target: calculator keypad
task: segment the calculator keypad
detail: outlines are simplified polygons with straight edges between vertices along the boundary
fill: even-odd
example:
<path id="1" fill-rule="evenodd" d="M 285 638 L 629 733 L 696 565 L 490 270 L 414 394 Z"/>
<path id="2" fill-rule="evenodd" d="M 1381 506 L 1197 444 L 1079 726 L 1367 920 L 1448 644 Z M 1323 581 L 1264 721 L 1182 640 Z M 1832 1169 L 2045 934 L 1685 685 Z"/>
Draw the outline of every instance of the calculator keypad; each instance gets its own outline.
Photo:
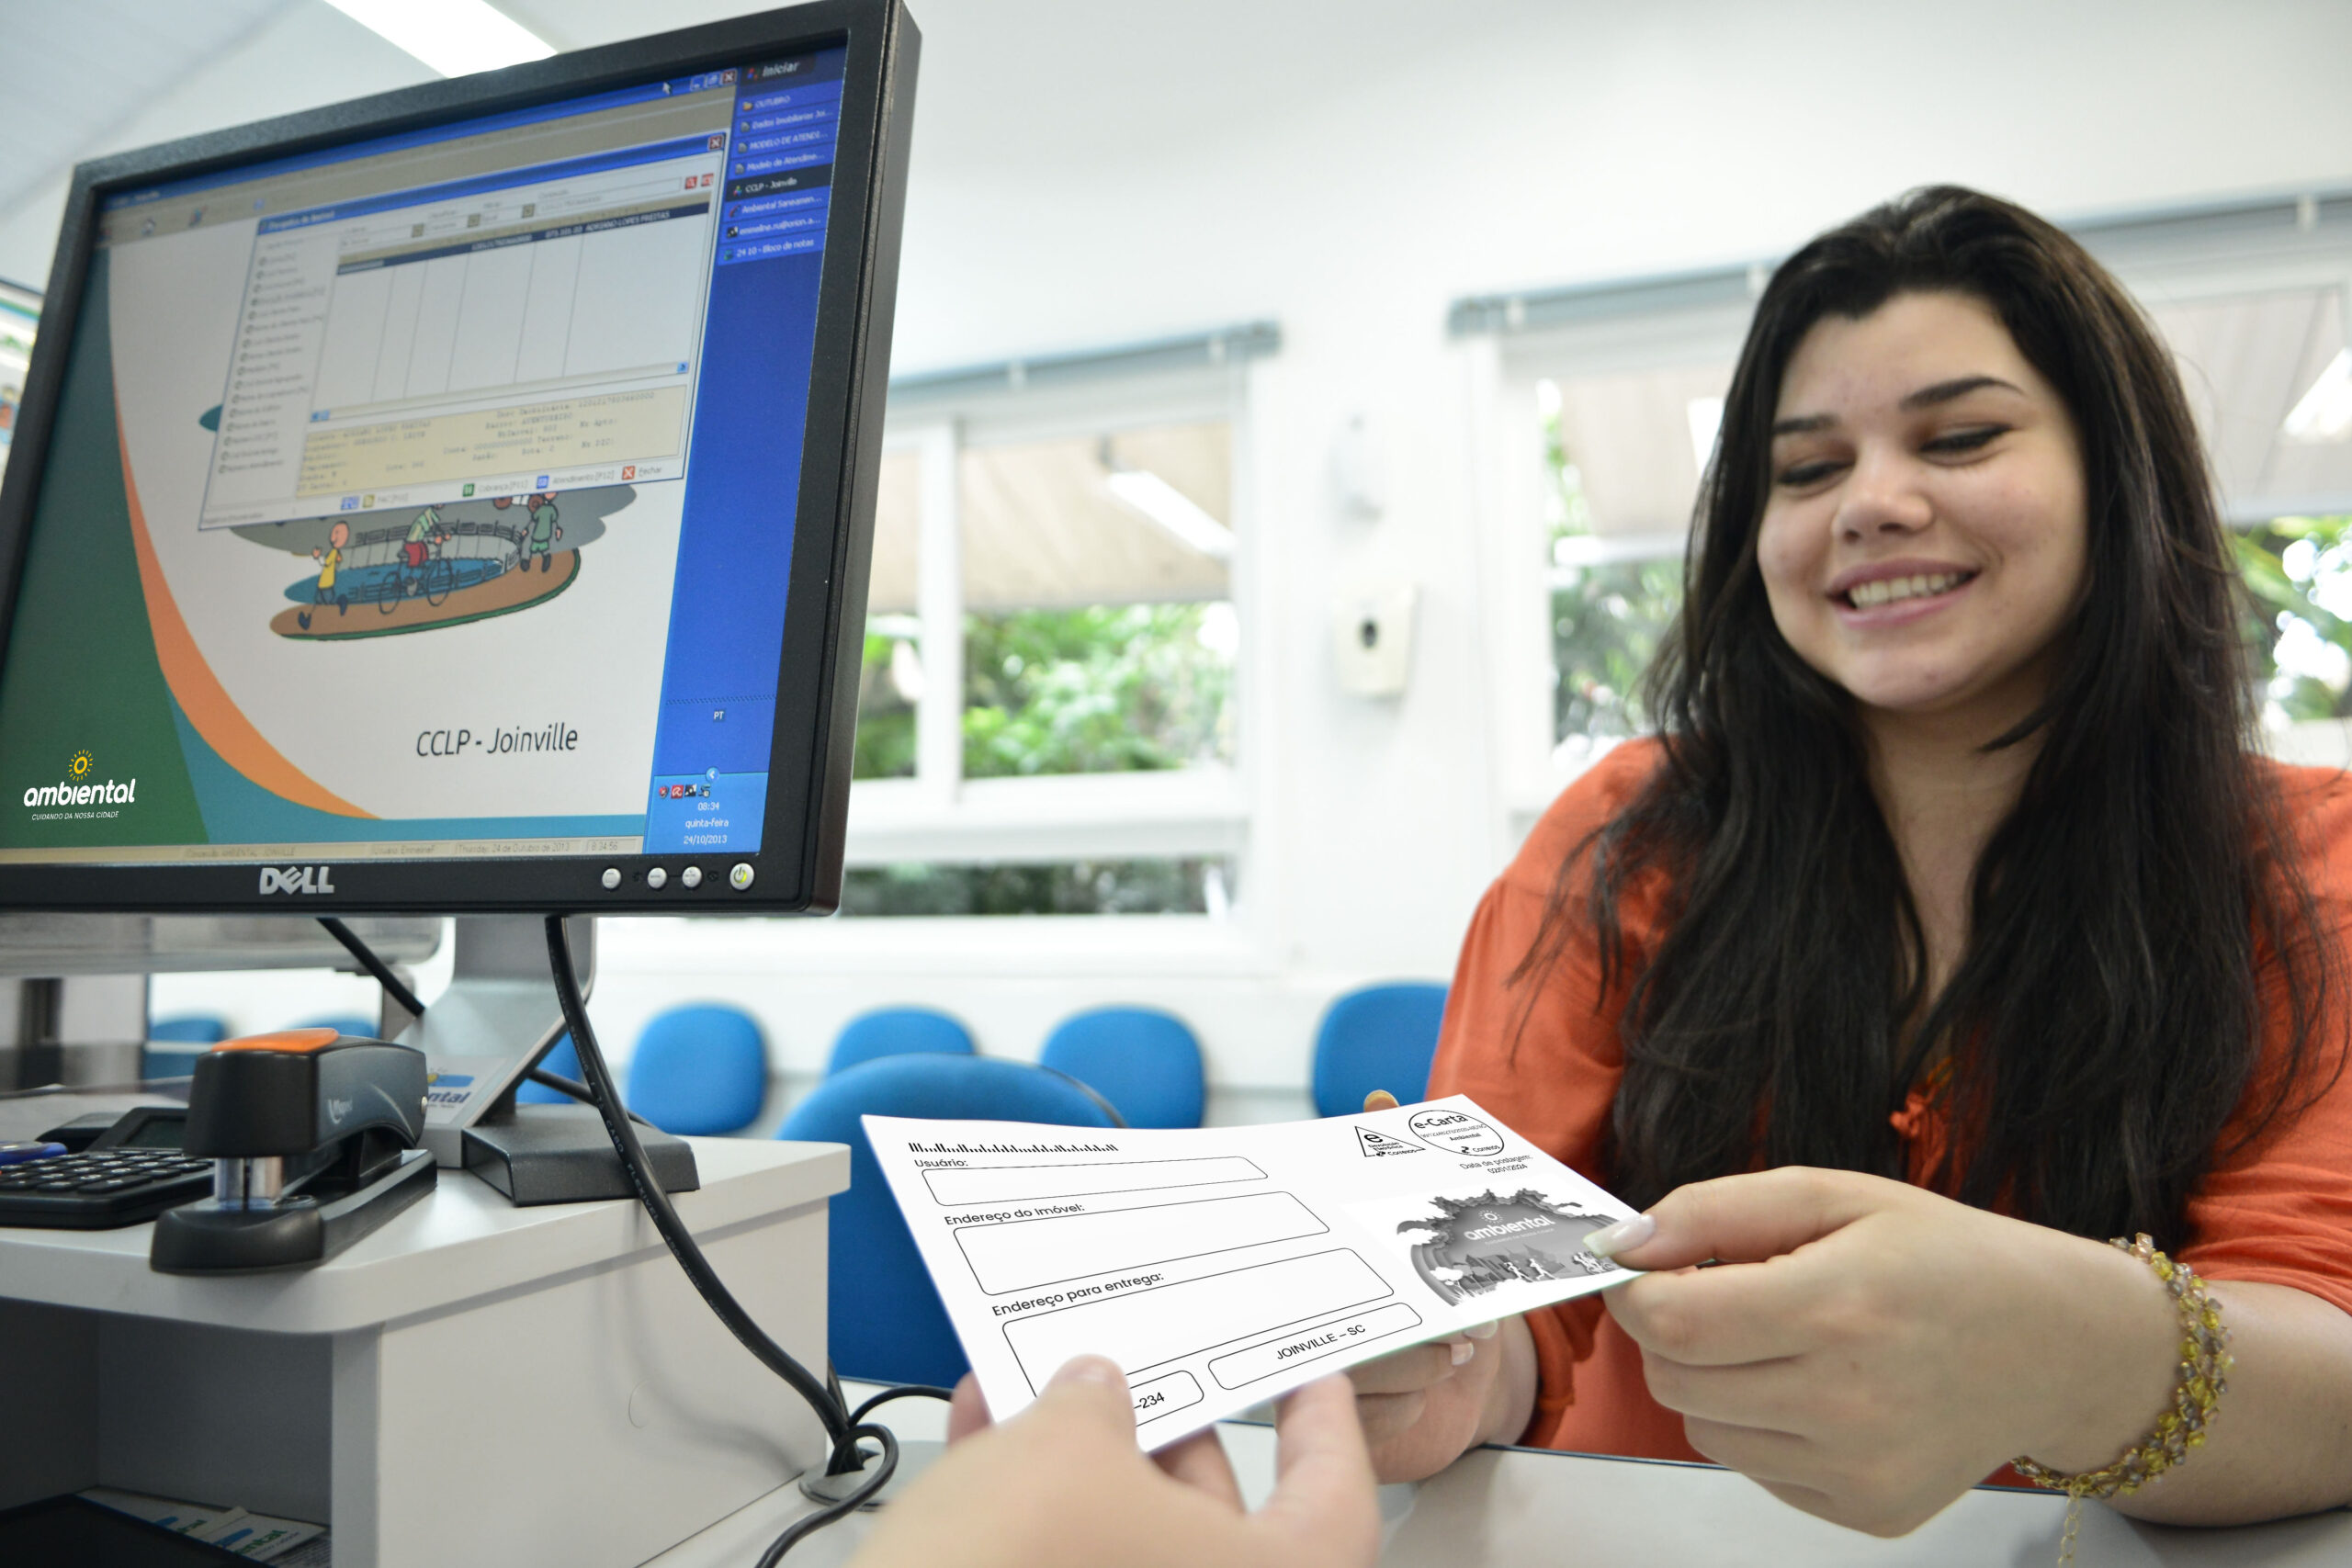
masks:
<path id="1" fill-rule="evenodd" d="M 100 1226 L 133 1223 L 164 1208 L 204 1196 L 209 1190 L 212 1162 L 171 1150 L 122 1148 L 96 1150 L 0 1166 L 0 1224 Z"/>

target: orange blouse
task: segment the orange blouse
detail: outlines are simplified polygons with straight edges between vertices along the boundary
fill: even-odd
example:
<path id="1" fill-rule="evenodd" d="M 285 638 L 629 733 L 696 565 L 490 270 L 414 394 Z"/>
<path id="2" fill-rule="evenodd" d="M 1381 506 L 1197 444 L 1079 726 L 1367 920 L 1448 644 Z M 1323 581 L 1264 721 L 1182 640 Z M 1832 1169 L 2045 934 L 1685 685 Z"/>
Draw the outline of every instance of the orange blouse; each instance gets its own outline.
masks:
<path id="1" fill-rule="evenodd" d="M 1467 1094 L 1546 1152 L 1607 1187 L 1611 1175 L 1600 1159 L 1606 1122 L 1623 1066 L 1615 998 L 1601 1008 L 1597 953 L 1572 947 L 1535 998 L 1514 1056 L 1509 1046 L 1521 998 L 1506 981 L 1531 946 L 1557 867 L 1577 843 L 1630 802 L 1659 761 L 1655 740 L 1621 744 L 1563 792 L 1479 905 L 1462 948 L 1428 1094 Z M 2316 1103 L 2206 1178 L 2187 1204 L 2192 1240 L 2176 1254 L 2210 1279 L 2289 1285 L 2352 1313 L 2352 1066 Z M 1650 1398 L 1638 1349 L 1592 1295 L 1528 1314 L 1541 1371 L 1535 1411 L 1522 1441 L 1549 1449 L 1695 1461 L 1679 1416 Z M 2303 824 L 2312 855 L 2306 870 L 2324 919 L 2339 930 L 2352 923 L 2352 776 L 2331 770 L 2278 767 L 2291 820 Z M 1932 1168 L 1947 1134 L 1940 1107 L 1917 1090 L 1892 1121 L 1907 1145 L 1913 1181 Z M 1630 966 L 1637 972 L 1657 935 L 1661 886 L 1630 886 L 1619 906 Z"/>

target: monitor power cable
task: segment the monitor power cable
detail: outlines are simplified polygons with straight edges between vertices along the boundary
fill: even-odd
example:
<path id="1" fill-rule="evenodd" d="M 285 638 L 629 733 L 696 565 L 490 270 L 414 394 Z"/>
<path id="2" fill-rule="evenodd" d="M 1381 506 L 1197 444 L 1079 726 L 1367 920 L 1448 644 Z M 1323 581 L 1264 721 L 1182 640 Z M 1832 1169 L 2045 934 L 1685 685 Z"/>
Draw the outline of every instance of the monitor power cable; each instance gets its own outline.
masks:
<path id="1" fill-rule="evenodd" d="M 863 1418 L 882 1403 L 902 1397 L 947 1397 L 947 1391 L 915 1385 L 887 1390 L 850 1411 L 831 1376 L 821 1382 L 761 1329 L 719 1280 L 655 1178 L 629 1118 L 620 1113 L 620 1095 L 593 1032 L 579 987 L 564 917 L 550 914 L 545 924 L 554 981 L 588 1090 L 637 1194 L 679 1265 L 716 1315 L 756 1359 L 792 1387 L 820 1417 L 830 1440 L 829 1476 L 870 1469 L 867 1478 L 851 1491 L 792 1523 L 763 1553 L 757 1568 L 772 1568 L 796 1543 L 867 1503 L 886 1487 L 897 1468 L 899 1446 L 890 1428 Z M 881 1447 L 870 1466 L 859 1444 L 869 1438 Z"/>
<path id="2" fill-rule="evenodd" d="M 772 1568 L 797 1542 L 871 1501 L 888 1485 L 897 1468 L 899 1449 L 891 1429 L 865 1418 L 883 1404 L 907 1397 L 952 1400 L 950 1390 L 918 1383 L 887 1388 L 851 1409 L 830 1367 L 822 1382 L 771 1338 L 739 1303 L 716 1273 L 653 1175 L 633 1125 L 651 1125 L 625 1108 L 588 1020 L 563 916 L 548 916 L 546 926 L 554 985 L 586 1082 L 533 1067 L 527 1079 L 595 1108 L 636 1192 L 679 1265 L 712 1311 L 753 1357 L 789 1384 L 815 1412 L 828 1435 L 828 1476 L 872 1470 L 855 1488 L 794 1522 L 762 1554 L 757 1568 Z M 400 1005 L 421 1020 L 425 1007 L 382 960 L 340 920 L 327 916 L 320 920 Z M 876 1442 L 880 1451 L 870 1455 L 860 1445 L 863 1438 Z"/>

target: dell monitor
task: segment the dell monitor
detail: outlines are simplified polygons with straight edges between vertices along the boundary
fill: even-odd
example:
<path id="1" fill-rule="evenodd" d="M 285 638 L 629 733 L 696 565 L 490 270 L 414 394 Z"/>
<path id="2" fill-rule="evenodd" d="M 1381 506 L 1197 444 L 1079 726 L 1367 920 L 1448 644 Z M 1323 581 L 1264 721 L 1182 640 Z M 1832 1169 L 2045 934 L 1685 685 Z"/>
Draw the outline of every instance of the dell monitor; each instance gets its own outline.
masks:
<path id="1" fill-rule="evenodd" d="M 75 174 L 0 502 L 0 910 L 667 913 L 826 911 L 837 899 L 918 35 L 895 0 L 819 3 L 411 89 L 83 164 Z"/>

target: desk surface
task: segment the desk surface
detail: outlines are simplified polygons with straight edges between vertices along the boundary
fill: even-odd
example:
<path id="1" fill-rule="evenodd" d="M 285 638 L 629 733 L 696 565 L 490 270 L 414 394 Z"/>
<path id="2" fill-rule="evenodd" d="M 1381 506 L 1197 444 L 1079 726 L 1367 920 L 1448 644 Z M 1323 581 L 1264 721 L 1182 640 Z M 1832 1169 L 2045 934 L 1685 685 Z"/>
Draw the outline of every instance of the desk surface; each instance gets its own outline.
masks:
<path id="1" fill-rule="evenodd" d="M 1790 1508 L 1736 1473 L 1708 1466 L 1656 1463 L 1524 1450 L 1485 1449 L 1418 1486 L 1383 1488 L 1386 1563 L 1394 1568 L 1615 1568 L 1656 1562 L 1694 1568 L 1797 1563 L 1834 1568 L 1942 1568 L 1956 1563 L 2038 1568 L 2055 1562 L 2065 1504 L 2056 1495 L 1979 1488 L 1908 1538 L 1887 1541 L 1848 1531 Z M 2086 1506 L 2075 1561 L 2085 1568 L 2321 1568 L 2352 1562 L 2352 1513 L 2341 1512 L 2236 1529 L 2192 1530 L 2139 1524 L 2095 1504 Z M 656 1559 L 649 1568 L 745 1568 L 807 1504 L 787 1485 Z M 1275 1443 L 1271 1427 L 1233 1422 L 1219 1428 L 1249 1502 L 1254 1506 L 1272 1488 Z M 839 1522 L 797 1548 L 786 1560 L 788 1568 L 834 1568 L 846 1562 L 870 1525 L 858 1517 Z M 884 1413 L 903 1439 L 936 1439 L 944 1428 L 944 1406 L 910 1400 Z"/>
<path id="2" fill-rule="evenodd" d="M 284 1333 L 334 1333 L 393 1320 L 663 1247 L 651 1223 L 632 1200 L 519 1208 L 464 1171 L 444 1169 L 435 1191 L 332 1259 L 310 1269 L 242 1277 L 197 1278 L 156 1273 L 148 1265 L 153 1223 L 99 1232 L 0 1227 L 0 1295 L 49 1304 Z M 675 1206 L 690 1231 L 706 1239 L 825 1198 L 849 1185 L 848 1152 L 843 1145 L 695 1137 L 701 1190 L 675 1195 Z"/>

